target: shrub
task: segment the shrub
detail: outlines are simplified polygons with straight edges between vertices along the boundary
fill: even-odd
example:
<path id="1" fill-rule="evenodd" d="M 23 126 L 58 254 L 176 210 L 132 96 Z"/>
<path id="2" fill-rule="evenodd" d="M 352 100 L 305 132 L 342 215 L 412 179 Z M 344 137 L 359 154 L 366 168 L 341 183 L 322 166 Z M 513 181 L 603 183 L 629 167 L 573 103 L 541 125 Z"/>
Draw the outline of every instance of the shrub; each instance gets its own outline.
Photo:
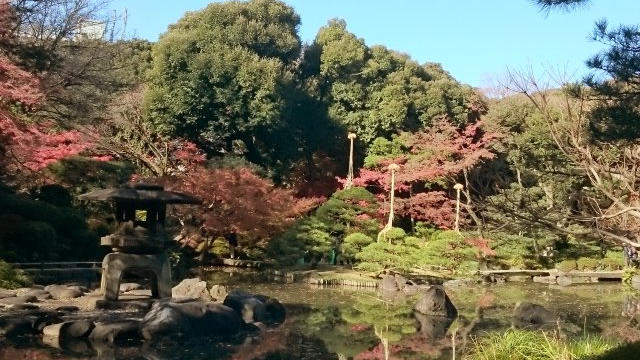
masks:
<path id="1" fill-rule="evenodd" d="M 605 258 L 600 260 L 600 266 L 605 270 L 614 271 L 623 269 L 625 265 L 623 259 L 609 258 Z"/>
<path id="2" fill-rule="evenodd" d="M 572 270 L 576 270 L 577 268 L 577 264 L 575 260 L 565 260 L 556 264 L 555 267 L 558 270 L 564 272 L 568 272 Z"/>
<path id="3" fill-rule="evenodd" d="M 392 227 L 391 229 L 390 229 L 385 232 L 380 240 L 383 241 L 394 243 L 399 243 L 405 238 L 406 234 L 406 232 L 401 228 Z"/>
<path id="4" fill-rule="evenodd" d="M 596 270 L 598 267 L 600 263 L 601 262 L 597 259 L 585 257 L 581 257 L 576 261 L 577 269 L 582 271 L 587 270 Z"/>
<path id="5" fill-rule="evenodd" d="M 354 233 L 345 237 L 341 246 L 341 252 L 344 259 L 351 261 L 355 260 L 355 256 L 365 247 L 370 244 L 374 242 L 374 239 L 362 233 Z"/>
<path id="6" fill-rule="evenodd" d="M 229 257 L 231 253 L 230 250 L 228 241 L 221 237 L 217 237 L 212 243 L 210 251 L 215 255 L 218 257 L 225 258 Z"/>
<path id="7" fill-rule="evenodd" d="M 606 253 L 604 258 L 600 260 L 601 268 L 608 270 L 622 270 L 625 266 L 622 252 L 619 248 L 618 250 L 608 250 Z"/>
<path id="8" fill-rule="evenodd" d="M 14 269 L 11 265 L 0 259 L 0 288 L 11 289 L 25 287 L 32 285 L 32 281 L 29 276 L 22 271 L 18 269 Z"/>

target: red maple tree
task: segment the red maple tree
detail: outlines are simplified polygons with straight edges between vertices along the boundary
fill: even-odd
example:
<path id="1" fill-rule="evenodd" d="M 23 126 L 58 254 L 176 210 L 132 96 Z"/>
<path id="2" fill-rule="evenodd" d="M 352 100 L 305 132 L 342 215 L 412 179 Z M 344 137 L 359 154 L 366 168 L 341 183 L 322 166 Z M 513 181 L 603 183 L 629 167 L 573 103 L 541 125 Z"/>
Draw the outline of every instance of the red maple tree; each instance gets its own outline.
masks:
<path id="1" fill-rule="evenodd" d="M 53 124 L 47 122 L 37 123 L 31 123 L 23 120 L 27 114 L 42 104 L 44 98 L 38 77 L 20 68 L 4 54 L 0 51 L 0 161 L 6 173 L 16 174 L 25 171 L 35 172 L 60 159 L 68 156 L 75 155 L 89 148 L 91 144 L 77 131 L 55 131 Z M 10 30 L 14 19 L 11 7 L 8 2 L 0 2 L 0 44 L 5 48 L 13 45 L 12 34 Z"/>
<path id="2" fill-rule="evenodd" d="M 391 163 L 400 164 L 400 170 L 396 172 L 396 190 L 397 204 L 395 208 L 398 215 L 408 217 L 414 220 L 427 222 L 444 229 L 452 228 L 455 217 L 455 199 L 452 195 L 452 185 L 461 180 L 464 173 L 483 161 L 493 158 L 494 154 L 489 150 L 488 145 L 499 136 L 483 130 L 481 121 L 457 128 L 445 119 L 435 123 L 431 128 L 408 135 L 406 145 L 410 150 L 403 155 L 379 159 L 374 167 L 361 170 L 352 183 L 368 188 L 382 198 L 386 198 L 390 190 L 390 176 L 386 167 Z"/>
<path id="3" fill-rule="evenodd" d="M 253 170 L 247 167 L 237 167 L 210 169 L 206 168 L 204 163 L 205 157 L 193 144 L 187 144 L 178 152 L 173 154 L 181 160 L 182 173 L 161 179 L 166 188 L 190 193 L 201 199 L 204 203 L 199 206 L 183 207 L 176 210 L 178 216 L 184 219 L 191 218 L 196 226 L 180 240 L 184 245 L 195 248 L 208 238 L 213 238 L 233 234 L 237 235 L 238 245 L 242 247 L 264 247 L 273 236 L 286 229 L 298 216 L 309 211 L 319 202 L 319 198 L 298 198 L 293 190 L 277 187 L 268 179 L 262 178 Z"/>

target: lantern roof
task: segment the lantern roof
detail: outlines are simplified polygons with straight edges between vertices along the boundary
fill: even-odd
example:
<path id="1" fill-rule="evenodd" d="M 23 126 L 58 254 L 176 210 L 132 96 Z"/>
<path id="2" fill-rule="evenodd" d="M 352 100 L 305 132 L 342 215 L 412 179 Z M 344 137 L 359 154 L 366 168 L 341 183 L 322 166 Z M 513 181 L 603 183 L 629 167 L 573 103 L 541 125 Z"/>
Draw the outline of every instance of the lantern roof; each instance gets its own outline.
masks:
<path id="1" fill-rule="evenodd" d="M 147 203 L 151 202 L 169 204 L 202 204 L 201 200 L 193 196 L 187 194 L 171 191 L 166 191 L 163 186 L 153 184 L 139 183 L 130 183 L 121 187 L 102 189 L 79 195 L 78 198 L 82 200 L 101 201 L 106 201 L 113 200 L 117 202 L 134 202 Z"/>

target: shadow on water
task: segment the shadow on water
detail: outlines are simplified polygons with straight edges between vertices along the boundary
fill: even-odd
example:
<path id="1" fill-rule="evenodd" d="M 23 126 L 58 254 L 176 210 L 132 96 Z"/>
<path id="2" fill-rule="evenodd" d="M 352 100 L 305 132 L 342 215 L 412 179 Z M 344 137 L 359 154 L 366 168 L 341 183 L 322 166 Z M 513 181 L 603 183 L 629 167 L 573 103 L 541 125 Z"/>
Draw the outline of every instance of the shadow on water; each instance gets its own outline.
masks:
<path id="1" fill-rule="evenodd" d="M 64 350 L 47 347 L 37 339 L 21 339 L 0 344 L 0 359 L 36 358 L 41 359 L 85 359 L 108 360 L 131 359 L 160 360 L 249 359 L 264 360 L 287 359 L 352 359 L 356 360 L 377 359 L 452 359 L 455 353 L 459 360 L 473 343 L 472 339 L 496 330 L 501 331 L 515 326 L 514 314 L 518 304 L 525 302 L 539 304 L 549 311 L 554 331 L 559 331 L 568 338 L 584 335 L 598 335 L 618 341 L 640 342 L 640 298 L 638 294 L 624 291 L 620 285 L 611 284 L 565 288 L 557 288 L 531 283 L 468 287 L 448 288 L 447 292 L 458 309 L 457 320 L 414 314 L 415 295 L 396 293 L 381 294 L 360 289 L 334 287 L 320 288 L 307 285 L 274 283 L 254 273 L 217 273 L 207 274 L 207 281 L 266 295 L 279 299 L 286 306 L 287 318 L 282 325 L 232 341 L 174 338 L 151 344 L 146 343 L 121 346 L 98 346 L 85 343 L 66 345 Z M 635 359 L 640 349 L 640 345 L 628 345 L 613 350 L 597 359 Z"/>

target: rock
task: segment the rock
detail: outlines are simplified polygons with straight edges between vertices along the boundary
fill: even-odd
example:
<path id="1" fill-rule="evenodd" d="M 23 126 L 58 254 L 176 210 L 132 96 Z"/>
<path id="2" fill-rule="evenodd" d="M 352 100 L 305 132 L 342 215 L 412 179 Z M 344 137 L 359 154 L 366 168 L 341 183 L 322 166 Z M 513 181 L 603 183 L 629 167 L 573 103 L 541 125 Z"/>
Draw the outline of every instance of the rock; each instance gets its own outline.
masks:
<path id="1" fill-rule="evenodd" d="M 561 286 L 569 286 L 573 284 L 573 280 L 569 277 L 565 276 L 559 276 L 556 280 L 557 284 Z"/>
<path id="2" fill-rule="evenodd" d="M 9 305 L 8 307 L 13 310 L 38 310 L 40 307 L 37 305 L 30 303 L 21 303 L 17 304 Z"/>
<path id="3" fill-rule="evenodd" d="M 198 299 L 204 301 L 210 301 L 212 300 L 211 296 L 208 292 L 206 282 L 201 280 L 197 278 L 192 278 L 190 279 L 186 279 L 181 282 L 176 286 L 172 288 L 172 297 L 179 298 L 189 298 Z"/>
<path id="4" fill-rule="evenodd" d="M 527 275 L 515 275 L 507 277 L 507 281 L 510 282 L 528 282 L 532 280 L 532 277 Z"/>
<path id="5" fill-rule="evenodd" d="M 539 283 L 552 284 L 556 284 L 556 277 L 554 276 L 534 276 L 533 278 L 533 282 Z"/>
<path id="6" fill-rule="evenodd" d="M 631 283 L 632 287 L 636 289 L 640 289 L 640 275 L 636 275 L 631 278 Z"/>
<path id="7" fill-rule="evenodd" d="M 443 286 L 446 288 L 450 287 L 451 288 L 472 286 L 476 284 L 476 281 L 469 279 L 454 279 L 452 280 L 444 281 Z"/>
<path id="8" fill-rule="evenodd" d="M 159 338 L 163 336 L 180 333 L 189 336 L 219 336 L 228 337 L 237 334 L 242 328 L 243 323 L 237 312 L 227 306 L 216 303 L 207 303 L 199 301 L 183 303 L 177 303 L 166 301 L 161 301 L 154 304 L 141 322 L 141 333 L 144 338 L 150 340 Z"/>
<path id="9" fill-rule="evenodd" d="M 34 296 L 40 301 L 49 299 L 52 297 L 50 293 L 48 291 L 40 289 L 32 289 L 23 294 L 23 295 L 28 296 Z"/>
<path id="10" fill-rule="evenodd" d="M 18 314 L 14 314 L 9 316 L 0 317 L 0 337 L 4 336 L 8 337 L 13 336 L 18 336 L 28 334 L 35 334 L 41 332 L 43 328 L 50 324 L 60 322 L 60 318 L 55 313 L 36 310 L 31 311 L 23 311 Z"/>
<path id="11" fill-rule="evenodd" d="M 394 278 L 396 284 L 396 288 L 401 291 L 403 290 L 408 286 L 408 282 L 406 278 L 401 275 L 395 273 Z"/>
<path id="12" fill-rule="evenodd" d="M 514 311 L 514 325 L 519 328 L 526 327 L 539 327 L 554 322 L 555 318 L 552 313 L 541 305 L 525 302 L 517 305 Z"/>
<path id="13" fill-rule="evenodd" d="M 222 285 L 213 285 L 209 291 L 210 294 L 213 301 L 219 302 L 223 302 L 226 297 L 228 293 L 226 287 Z"/>
<path id="14" fill-rule="evenodd" d="M 76 298 L 82 296 L 85 292 L 89 292 L 87 288 L 82 286 L 77 286 L 73 285 L 71 286 L 63 285 L 59 285 L 53 284 L 55 285 L 49 285 L 44 288 L 44 290 L 49 292 L 54 299 L 67 299 Z"/>
<path id="15" fill-rule="evenodd" d="M 78 285 L 70 285 L 66 287 L 68 288 L 67 289 L 75 290 L 79 291 L 83 294 L 88 293 L 89 291 L 89 289 L 87 287 Z"/>
<path id="16" fill-rule="evenodd" d="M 36 296 L 30 295 L 22 295 L 20 296 L 9 297 L 1 299 L 0 298 L 0 303 L 3 304 L 10 305 L 17 304 L 30 303 L 37 302 L 37 300 Z"/>
<path id="17" fill-rule="evenodd" d="M 441 286 L 433 286 L 422 294 L 414 307 L 414 310 L 419 313 L 432 316 L 441 316 L 453 318 L 457 317 L 457 310 L 450 300 L 443 287 Z"/>
<path id="18" fill-rule="evenodd" d="M 14 297 L 16 296 L 16 292 L 15 291 L 7 290 L 0 290 L 0 299 L 8 298 L 9 297 Z"/>
<path id="19" fill-rule="evenodd" d="M 255 294 L 251 294 L 244 291 L 234 290 L 227 295 L 223 304 L 230 307 L 240 314 L 246 323 L 259 322 L 267 324 L 279 324 L 283 322 L 286 316 L 286 311 L 283 305 L 275 299 L 263 295 Z"/>
<path id="20" fill-rule="evenodd" d="M 146 312 L 150 309 L 152 305 L 152 299 L 130 300 L 117 300 L 97 299 L 94 305 L 94 309 L 99 310 L 106 310 L 127 311 Z"/>
<path id="21" fill-rule="evenodd" d="M 79 311 L 79 307 L 78 306 L 68 305 L 64 305 L 56 308 L 55 311 L 66 313 L 70 313 Z"/>
<path id="22" fill-rule="evenodd" d="M 98 322 L 90 333 L 89 338 L 92 342 L 101 343 L 118 344 L 127 343 L 132 341 L 139 340 L 139 336 L 140 322 L 136 320 L 126 320 L 128 321 L 108 322 Z"/>
<path id="23" fill-rule="evenodd" d="M 6 318 L 0 318 L 0 337 L 10 337 L 23 335 L 36 333 L 34 327 L 34 323 L 33 319 L 26 317 L 10 317 Z"/>
<path id="24" fill-rule="evenodd" d="M 95 326 L 93 322 L 86 320 L 77 320 L 71 322 L 71 325 L 67 329 L 66 336 L 73 338 L 82 338 L 86 337 L 91 333 Z"/>
<path id="25" fill-rule="evenodd" d="M 119 290 L 121 293 L 125 293 L 134 290 L 138 290 L 142 288 L 142 285 L 137 283 L 121 283 L 119 289 Z"/>
<path id="26" fill-rule="evenodd" d="M 386 291 L 394 291 L 398 290 L 395 277 L 391 275 L 382 275 L 380 285 L 379 285 L 381 290 Z"/>
<path id="27" fill-rule="evenodd" d="M 74 321 L 68 321 L 46 326 L 43 330 L 43 336 L 53 339 L 58 339 L 59 342 L 70 339 L 76 339 L 88 337 L 95 325 L 91 322 L 86 320 L 78 320 Z"/>

